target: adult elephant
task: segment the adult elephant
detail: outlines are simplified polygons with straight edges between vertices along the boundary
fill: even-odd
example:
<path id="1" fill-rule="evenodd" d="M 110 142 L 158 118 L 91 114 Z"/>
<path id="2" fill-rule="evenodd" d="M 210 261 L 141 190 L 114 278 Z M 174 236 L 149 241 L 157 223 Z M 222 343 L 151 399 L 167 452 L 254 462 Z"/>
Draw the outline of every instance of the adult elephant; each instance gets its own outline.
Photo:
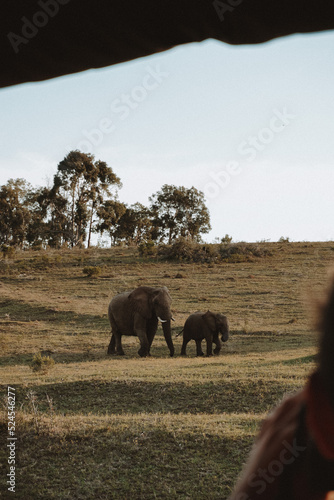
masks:
<path id="1" fill-rule="evenodd" d="M 149 356 L 151 346 L 158 327 L 158 322 L 161 321 L 164 334 L 170 353 L 170 357 L 174 355 L 174 348 L 171 336 L 171 322 L 172 318 L 171 309 L 171 299 L 167 287 L 158 287 L 141 286 L 130 292 L 124 292 L 114 297 L 109 304 L 108 315 L 112 331 L 112 335 L 108 349 L 108 354 L 113 354 L 124 355 L 121 340 L 122 335 L 133 336 L 138 336 L 140 343 L 140 347 L 138 354 L 142 357 Z"/>
<path id="2" fill-rule="evenodd" d="M 198 312 L 190 315 L 186 320 L 183 331 L 183 342 L 181 350 L 181 355 L 186 355 L 186 346 L 190 340 L 195 340 L 196 346 L 197 356 L 204 356 L 201 345 L 203 339 L 206 339 L 207 349 L 207 356 L 212 356 L 212 344 L 215 343 L 216 347 L 213 352 L 217 355 L 221 349 L 221 343 L 218 335 L 221 333 L 221 340 L 224 342 L 228 340 L 229 336 L 229 325 L 226 316 L 218 313 L 214 313 L 208 310 L 206 313 Z"/>

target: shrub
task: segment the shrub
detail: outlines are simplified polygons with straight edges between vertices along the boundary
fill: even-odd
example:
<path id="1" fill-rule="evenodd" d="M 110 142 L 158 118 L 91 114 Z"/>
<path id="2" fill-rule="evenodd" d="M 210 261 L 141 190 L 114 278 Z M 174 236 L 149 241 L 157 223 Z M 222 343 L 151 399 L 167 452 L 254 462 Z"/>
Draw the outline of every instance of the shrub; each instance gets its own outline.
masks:
<path id="1" fill-rule="evenodd" d="M 157 248 L 155 245 L 154 241 L 150 240 L 141 243 L 138 247 L 139 254 L 142 256 L 156 256 L 157 254 Z"/>
<path id="2" fill-rule="evenodd" d="M 84 267 L 83 269 L 83 273 L 87 275 L 89 277 L 96 277 L 100 275 L 102 270 L 101 267 L 97 266 L 90 266 L 88 267 Z"/>
<path id="3" fill-rule="evenodd" d="M 217 246 L 212 244 L 204 245 L 197 244 L 194 249 L 193 252 L 193 259 L 192 257 L 193 262 L 211 263 L 219 260 L 219 254 Z"/>
<path id="4" fill-rule="evenodd" d="M 193 248 L 193 244 L 183 238 L 178 239 L 173 244 L 169 245 L 160 245 L 158 251 L 159 256 L 168 260 L 185 260 L 187 261 L 192 260 Z"/>
<path id="5" fill-rule="evenodd" d="M 13 258 L 13 257 L 15 253 L 15 248 L 11 246 L 3 244 L 1 247 L 1 250 L 4 258 Z"/>
<path id="6" fill-rule="evenodd" d="M 255 258 L 260 258 L 273 255 L 266 245 L 256 244 L 248 244 L 243 242 L 237 243 L 224 243 L 220 245 L 212 244 L 201 244 L 181 238 L 170 245 L 161 245 L 158 251 L 158 255 L 162 258 L 169 260 L 173 260 L 206 263 L 220 262 L 235 263 L 251 261 Z"/>
<path id="7" fill-rule="evenodd" d="M 47 372 L 48 370 L 54 366 L 55 362 L 53 359 L 48 356 L 43 356 L 39 353 L 34 355 L 32 362 L 30 366 L 33 371 L 35 372 L 39 371 L 43 372 Z"/>
<path id="8" fill-rule="evenodd" d="M 226 245 L 221 245 L 219 251 L 221 260 L 224 262 L 235 263 L 242 262 L 251 261 L 255 258 L 259 258 L 273 255 L 272 252 L 262 245 L 242 242 Z"/>
<path id="9" fill-rule="evenodd" d="M 206 245 L 201 244 L 187 240 L 184 238 L 180 238 L 171 245 L 162 245 L 159 247 L 158 254 L 159 256 L 168 260 L 173 260 L 193 262 L 212 262 L 218 259 L 219 255 L 217 250 L 217 246 L 208 244 Z"/>
<path id="10" fill-rule="evenodd" d="M 34 258 L 30 259 L 31 264 L 34 269 L 45 270 L 49 269 L 50 266 L 54 264 L 53 263 L 49 256 L 45 254 L 41 255 L 39 255 Z"/>
<path id="11" fill-rule="evenodd" d="M 232 241 L 232 237 L 227 234 L 222 238 L 221 239 L 221 243 L 224 244 L 230 244 Z"/>
<path id="12" fill-rule="evenodd" d="M 282 235 L 278 241 L 280 243 L 289 243 L 290 241 L 289 237 L 284 237 Z"/>
<path id="13" fill-rule="evenodd" d="M 39 240 L 32 242 L 31 248 L 32 250 L 37 251 L 43 250 L 43 242 Z"/>

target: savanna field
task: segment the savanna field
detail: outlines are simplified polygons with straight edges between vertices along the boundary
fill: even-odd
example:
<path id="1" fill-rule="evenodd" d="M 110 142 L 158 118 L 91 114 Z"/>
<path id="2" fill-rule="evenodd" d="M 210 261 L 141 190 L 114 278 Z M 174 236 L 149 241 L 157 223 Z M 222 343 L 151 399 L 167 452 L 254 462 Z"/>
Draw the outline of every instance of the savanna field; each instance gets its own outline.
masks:
<path id="1" fill-rule="evenodd" d="M 202 263 L 165 262 L 151 257 L 142 257 L 132 248 L 17 252 L 0 260 L 0 375 L 2 399 L 1 414 L 0 497 L 27 500 L 44 499 L 117 499 L 121 500 L 182 499 L 226 499 L 231 492 L 263 418 L 285 395 L 300 388 L 315 365 L 317 339 L 312 329 L 313 308 L 312 299 L 320 295 L 328 283 L 328 272 L 334 263 L 334 243 L 283 243 L 258 243 L 268 251 L 261 256 L 238 262 Z M 135 337 L 123 337 L 124 357 L 107 356 L 110 331 L 107 315 L 108 303 L 115 294 L 141 285 L 167 286 L 172 297 L 173 334 L 176 356 L 170 359 L 160 325 L 148 359 L 138 357 L 139 340 Z M 175 338 L 190 313 L 208 309 L 225 314 L 230 322 L 231 334 L 219 356 L 195 358 L 195 341 L 189 343 L 186 358 L 180 356 L 182 336 Z M 8 452 L 6 447 L 7 427 L 7 386 L 15 387 L 16 397 L 16 492 L 7 492 Z M 82 269 L 98 265 L 101 271 L 97 277 L 88 277 Z M 38 371 L 38 354 L 48 361 Z"/>

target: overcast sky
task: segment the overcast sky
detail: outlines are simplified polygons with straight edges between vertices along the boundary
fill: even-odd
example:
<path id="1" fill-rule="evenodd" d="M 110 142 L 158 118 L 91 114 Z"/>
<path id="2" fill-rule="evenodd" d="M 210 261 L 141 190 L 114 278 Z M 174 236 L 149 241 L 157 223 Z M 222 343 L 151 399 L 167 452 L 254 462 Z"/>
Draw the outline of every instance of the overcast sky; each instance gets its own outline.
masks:
<path id="1" fill-rule="evenodd" d="M 129 204 L 138 201 L 148 205 L 148 197 L 166 183 L 198 188 L 204 192 L 211 217 L 212 231 L 203 238 L 209 242 L 228 233 L 236 241 L 278 240 L 282 236 L 298 241 L 334 240 L 334 95 L 334 32 L 312 35 L 294 36 L 255 46 L 232 47 L 213 41 L 179 47 L 167 52 L 101 70 L 90 71 L 35 84 L 25 84 L 0 91 L 1 126 L 0 185 L 10 178 L 24 177 L 36 187 L 51 182 L 58 164 L 70 150 L 77 149 L 94 154 L 96 158 L 107 162 L 121 179 L 124 187 L 119 191 L 119 199 Z"/>

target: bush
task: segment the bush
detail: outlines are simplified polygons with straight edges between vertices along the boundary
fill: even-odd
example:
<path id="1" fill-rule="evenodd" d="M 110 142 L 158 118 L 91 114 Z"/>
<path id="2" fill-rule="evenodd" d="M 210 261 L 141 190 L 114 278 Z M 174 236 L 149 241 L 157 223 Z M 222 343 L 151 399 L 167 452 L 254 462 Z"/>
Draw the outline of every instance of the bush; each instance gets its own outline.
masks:
<path id="1" fill-rule="evenodd" d="M 158 250 L 158 254 L 162 259 L 206 263 L 220 262 L 235 263 L 251 261 L 255 258 L 260 258 L 272 255 L 272 252 L 264 245 L 259 244 L 235 243 L 223 243 L 219 245 L 213 244 L 201 244 L 182 239 L 180 239 L 171 245 L 161 245 Z"/>
<path id="2" fill-rule="evenodd" d="M 142 242 L 138 247 L 139 254 L 142 256 L 156 256 L 157 254 L 157 248 L 155 245 L 154 241 L 150 240 L 146 241 L 148 242 Z"/>
<path id="3" fill-rule="evenodd" d="M 39 240 L 37 240 L 33 242 L 31 246 L 31 249 L 35 251 L 39 251 L 43 250 L 43 242 Z"/>
<path id="4" fill-rule="evenodd" d="M 185 238 L 181 238 L 170 245 L 160 245 L 158 252 L 158 255 L 168 260 L 184 260 L 188 261 L 192 260 L 194 245 L 190 242 L 184 239 Z"/>
<path id="5" fill-rule="evenodd" d="M 91 266 L 89 267 L 84 267 L 83 269 L 83 273 L 87 275 L 89 277 L 96 277 L 100 275 L 102 270 L 101 267 L 97 266 Z"/>
<path id="6" fill-rule="evenodd" d="M 15 248 L 11 246 L 3 244 L 1 247 L 1 249 L 4 259 L 9 258 L 9 259 L 14 257 L 15 252 Z"/>
<path id="7" fill-rule="evenodd" d="M 34 269 L 45 270 L 49 269 L 49 267 L 53 265 L 53 263 L 49 256 L 45 254 L 41 255 L 38 255 L 30 260 L 31 264 Z"/>
<path id="8" fill-rule="evenodd" d="M 55 362 L 53 359 L 48 356 L 43 356 L 39 353 L 34 355 L 32 362 L 30 366 L 33 371 L 35 372 L 40 371 L 45 373 L 46 372 L 51 368 L 54 366 Z"/>
<path id="9" fill-rule="evenodd" d="M 210 263 L 215 262 L 219 260 L 219 256 L 218 247 L 215 245 L 210 244 L 206 245 L 203 245 L 197 244 L 193 250 L 193 254 L 192 261 L 195 262 Z"/>
<path id="10" fill-rule="evenodd" d="M 251 261 L 255 258 L 260 258 L 272 255 L 272 252 L 268 250 L 264 245 L 256 244 L 241 242 L 227 245 L 221 245 L 219 251 L 221 260 L 224 262 L 235 263 L 242 262 Z"/>
<path id="11" fill-rule="evenodd" d="M 232 240 L 232 237 L 227 234 L 222 238 L 221 239 L 221 243 L 224 244 L 231 244 Z"/>
<path id="12" fill-rule="evenodd" d="M 216 245 L 205 245 L 190 241 L 184 238 L 180 238 L 171 245 L 162 245 L 159 247 L 158 254 L 161 257 L 168 260 L 173 260 L 193 262 L 211 262 L 215 261 L 219 258 L 219 254 Z"/>

